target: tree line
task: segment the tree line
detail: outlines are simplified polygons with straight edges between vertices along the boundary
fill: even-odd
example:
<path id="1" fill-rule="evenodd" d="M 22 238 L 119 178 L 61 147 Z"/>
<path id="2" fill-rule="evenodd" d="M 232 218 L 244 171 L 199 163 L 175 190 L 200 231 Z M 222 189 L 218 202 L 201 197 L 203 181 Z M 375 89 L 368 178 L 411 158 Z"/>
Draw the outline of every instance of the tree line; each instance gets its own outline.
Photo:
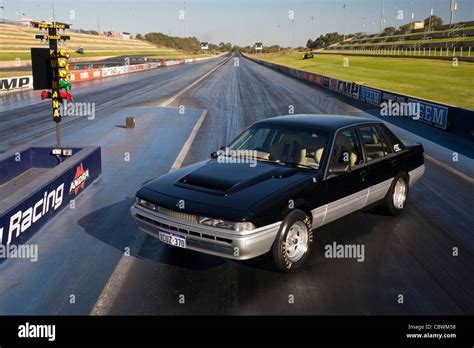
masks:
<path id="1" fill-rule="evenodd" d="M 343 41 L 344 35 L 335 32 L 329 33 L 320 36 L 314 40 L 308 39 L 306 47 L 310 49 L 317 49 L 324 48 L 337 43 Z M 413 22 L 402 25 L 397 29 L 394 27 L 386 27 L 381 34 L 381 36 L 401 35 L 410 32 Z M 442 18 L 432 15 L 434 16 L 430 16 L 424 20 L 424 25 L 425 31 L 431 30 L 444 24 Z M 348 34 L 347 33 L 346 38 L 359 38 L 365 36 L 366 34 L 359 32 L 360 33 Z"/>

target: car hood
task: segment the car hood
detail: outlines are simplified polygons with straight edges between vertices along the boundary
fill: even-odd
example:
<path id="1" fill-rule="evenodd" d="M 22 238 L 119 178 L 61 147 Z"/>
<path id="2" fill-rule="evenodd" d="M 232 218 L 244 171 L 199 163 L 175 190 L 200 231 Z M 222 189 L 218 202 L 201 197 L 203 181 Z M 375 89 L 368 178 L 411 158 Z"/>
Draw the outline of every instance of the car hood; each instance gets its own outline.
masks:
<path id="1" fill-rule="evenodd" d="M 283 194 L 293 185 L 298 185 L 301 181 L 314 176 L 316 172 L 303 171 L 296 168 L 276 165 L 259 161 L 253 168 L 250 164 L 228 163 L 220 163 L 216 160 L 208 160 L 167 174 L 146 184 L 137 194 L 141 198 L 151 201 L 156 204 L 165 206 L 176 210 L 181 200 L 184 205 L 184 209 L 189 212 L 201 214 L 208 213 L 216 217 L 224 215 L 241 215 L 241 213 L 249 210 L 255 205 L 269 199 L 275 195 Z"/>

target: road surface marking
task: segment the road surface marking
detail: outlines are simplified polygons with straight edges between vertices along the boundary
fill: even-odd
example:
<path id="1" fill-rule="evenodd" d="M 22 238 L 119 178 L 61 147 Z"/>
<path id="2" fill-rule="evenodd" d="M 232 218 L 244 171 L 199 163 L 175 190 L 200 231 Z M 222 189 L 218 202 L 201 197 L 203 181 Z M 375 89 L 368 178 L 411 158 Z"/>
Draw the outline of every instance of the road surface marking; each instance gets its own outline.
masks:
<path id="1" fill-rule="evenodd" d="M 219 64 L 201 77 L 192 83 L 176 94 L 159 105 L 162 107 L 166 107 L 170 105 L 172 103 L 178 98 L 203 80 L 214 72 L 220 67 L 228 61 L 229 60 L 225 60 L 223 63 Z"/>
<path id="2" fill-rule="evenodd" d="M 449 172 L 470 183 L 470 184 L 474 184 L 474 179 L 470 176 L 439 160 L 425 153 L 425 158 L 430 161 Z"/>
<path id="3" fill-rule="evenodd" d="M 91 311 L 89 315 L 105 315 L 109 313 L 117 297 L 120 290 L 124 284 L 126 278 L 134 263 L 136 258 L 132 256 L 127 256 L 124 254 L 120 259 L 117 265 Z M 207 114 L 208 110 L 203 110 L 200 117 L 196 123 L 189 136 L 182 148 L 176 159 L 171 167 L 170 172 L 180 168 Z M 143 232 L 139 232 L 129 247 L 130 249 L 130 255 L 138 254 L 144 242 L 147 235 Z"/>

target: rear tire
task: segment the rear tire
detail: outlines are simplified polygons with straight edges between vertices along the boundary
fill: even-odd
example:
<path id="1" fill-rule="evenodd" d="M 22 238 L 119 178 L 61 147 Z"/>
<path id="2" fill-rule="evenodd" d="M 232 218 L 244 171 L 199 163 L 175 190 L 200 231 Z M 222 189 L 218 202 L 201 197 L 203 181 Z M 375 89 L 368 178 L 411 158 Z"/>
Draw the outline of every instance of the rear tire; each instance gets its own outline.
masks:
<path id="1" fill-rule="evenodd" d="M 280 229 L 272 247 L 272 254 L 275 267 L 280 271 L 287 272 L 300 267 L 308 257 L 310 253 L 313 241 L 313 234 L 311 221 L 307 214 L 300 210 L 294 210 L 288 214 L 281 225 Z"/>
<path id="2" fill-rule="evenodd" d="M 383 204 L 384 210 L 391 215 L 396 216 L 402 213 L 405 209 L 407 203 L 409 190 L 409 178 L 405 173 L 401 173 L 395 177 L 386 196 L 385 196 Z"/>

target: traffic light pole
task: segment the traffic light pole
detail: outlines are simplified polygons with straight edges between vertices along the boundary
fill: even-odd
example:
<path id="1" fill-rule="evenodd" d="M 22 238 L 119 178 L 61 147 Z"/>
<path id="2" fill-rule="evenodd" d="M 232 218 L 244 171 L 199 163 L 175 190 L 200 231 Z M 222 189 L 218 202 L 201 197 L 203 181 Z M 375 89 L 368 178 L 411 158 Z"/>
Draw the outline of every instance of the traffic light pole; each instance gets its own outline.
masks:
<path id="1" fill-rule="evenodd" d="M 61 89 L 66 87 L 66 92 L 70 89 L 70 84 L 67 82 L 69 78 L 69 65 L 67 61 L 69 59 L 69 55 L 65 49 L 61 49 L 61 53 L 59 53 L 58 46 L 58 41 L 61 40 L 65 41 L 71 38 L 67 36 L 58 35 L 58 29 L 62 30 L 69 29 L 69 25 L 55 22 L 51 23 L 39 22 L 41 23 L 35 23 L 35 26 L 41 29 L 47 29 L 48 35 L 36 35 L 36 38 L 42 40 L 47 40 L 49 43 L 49 52 L 51 67 L 51 92 L 50 96 L 52 100 L 53 119 L 56 123 L 55 129 L 56 131 L 56 146 L 61 147 L 61 127 L 60 129 L 61 116 L 59 110 L 60 104 L 64 98 Z M 67 97 L 69 93 L 65 93 Z"/>
<path id="2" fill-rule="evenodd" d="M 58 121 L 55 126 L 56 130 L 56 145 L 57 147 L 61 147 L 61 133 L 60 124 Z"/>
<path id="3" fill-rule="evenodd" d="M 59 116 L 59 92 L 60 94 L 59 85 L 59 79 L 58 58 L 58 54 L 57 50 L 58 46 L 58 43 L 56 39 L 49 39 L 50 56 L 52 71 L 52 97 L 53 119 L 56 120 Z M 61 143 L 60 120 L 58 120 L 55 127 L 56 129 L 56 146 L 60 147 Z M 48 28 L 48 33 L 51 38 L 57 36 L 57 32 L 56 28 Z"/>

